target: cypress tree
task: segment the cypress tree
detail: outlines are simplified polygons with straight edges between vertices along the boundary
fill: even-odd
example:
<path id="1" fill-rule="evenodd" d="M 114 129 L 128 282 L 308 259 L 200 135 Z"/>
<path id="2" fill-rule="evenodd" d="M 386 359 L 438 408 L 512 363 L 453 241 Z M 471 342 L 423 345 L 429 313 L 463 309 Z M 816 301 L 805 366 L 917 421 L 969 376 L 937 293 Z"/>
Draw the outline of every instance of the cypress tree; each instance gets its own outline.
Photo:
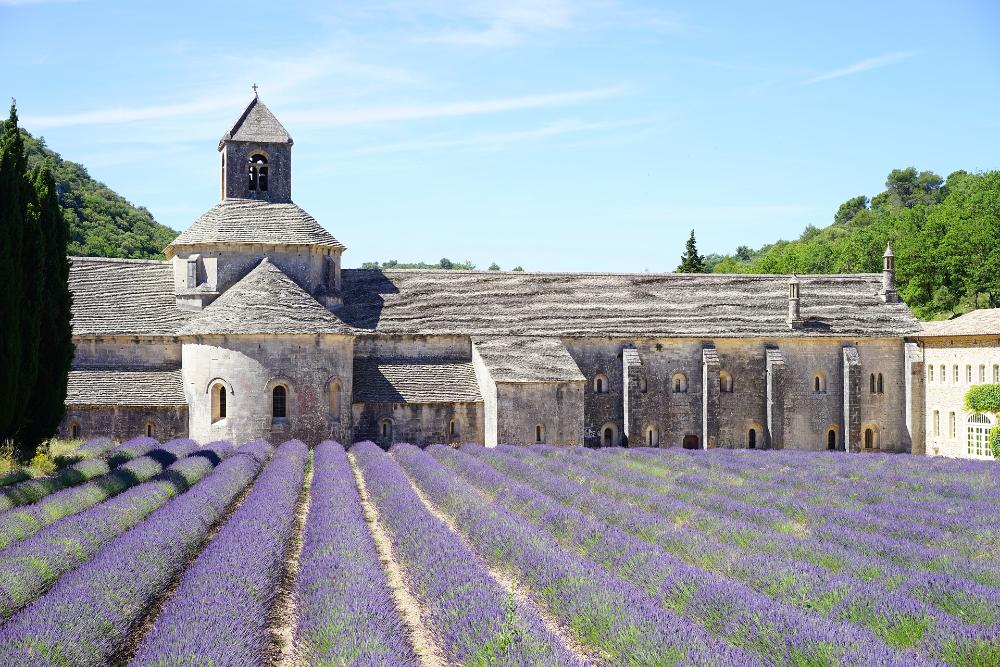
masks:
<path id="1" fill-rule="evenodd" d="M 57 186 L 49 164 L 35 170 L 33 178 L 44 257 L 41 274 L 41 316 L 38 340 L 41 351 L 36 379 L 22 433 L 22 440 L 29 445 L 35 445 L 54 435 L 64 415 L 67 380 L 74 352 L 71 327 L 71 296 L 68 285 L 69 265 L 67 250 L 69 230 L 58 201 Z"/>
<path id="2" fill-rule="evenodd" d="M 699 255 L 697 249 L 694 230 L 692 229 L 686 245 L 685 253 L 683 254 L 681 263 L 676 270 L 677 272 L 694 273 L 704 273 L 706 269 L 703 256 Z"/>
<path id="3" fill-rule="evenodd" d="M 0 136 L 0 361 L 0 441 L 16 439 L 22 407 L 22 396 L 25 390 L 21 380 L 22 356 L 25 347 L 22 342 L 23 327 L 21 322 L 23 311 L 22 280 L 22 256 L 25 219 L 28 214 L 26 179 L 26 163 L 22 138 L 19 131 L 16 107 L 12 100 L 9 118 L 4 124 Z"/>
<path id="4" fill-rule="evenodd" d="M 16 437 L 21 458 L 28 458 L 34 451 L 36 444 L 25 438 L 24 425 L 35 407 L 30 400 L 38 377 L 40 348 L 39 339 L 44 310 L 43 293 L 45 252 L 39 217 L 39 206 L 31 180 L 26 175 L 23 184 L 24 193 L 22 199 L 27 204 L 23 220 L 21 259 L 21 307 L 20 326 L 21 362 L 19 382 L 20 391 L 14 398 L 14 422 L 16 426 Z"/>

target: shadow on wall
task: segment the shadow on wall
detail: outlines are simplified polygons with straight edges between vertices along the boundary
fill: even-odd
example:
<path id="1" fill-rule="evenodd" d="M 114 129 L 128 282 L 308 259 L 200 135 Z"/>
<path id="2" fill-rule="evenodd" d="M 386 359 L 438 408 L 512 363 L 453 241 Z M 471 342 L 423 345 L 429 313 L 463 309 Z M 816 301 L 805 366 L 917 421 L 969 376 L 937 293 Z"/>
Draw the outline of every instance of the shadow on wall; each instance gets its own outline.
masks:
<path id="1" fill-rule="evenodd" d="M 384 305 L 383 294 L 395 294 L 399 291 L 380 269 L 344 269 L 341 274 L 343 305 L 335 309 L 337 316 L 346 324 L 359 329 L 375 331 L 378 326 Z"/>

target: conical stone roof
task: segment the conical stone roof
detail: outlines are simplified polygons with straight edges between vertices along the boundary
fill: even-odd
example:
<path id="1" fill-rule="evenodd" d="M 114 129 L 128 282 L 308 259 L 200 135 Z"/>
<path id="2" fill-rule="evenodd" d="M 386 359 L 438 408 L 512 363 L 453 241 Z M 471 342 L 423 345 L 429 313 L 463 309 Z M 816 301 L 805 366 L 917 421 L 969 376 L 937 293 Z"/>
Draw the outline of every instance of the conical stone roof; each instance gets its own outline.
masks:
<path id="1" fill-rule="evenodd" d="M 334 248 L 345 249 L 344 245 L 323 228 L 315 218 L 294 203 L 277 203 L 246 199 L 225 199 L 202 215 L 164 250 L 168 258 L 173 256 L 175 246 L 233 243 L 247 243 L 281 245 L 317 245 Z"/>
<path id="2" fill-rule="evenodd" d="M 207 307 L 193 316 L 179 331 L 179 335 L 228 335 L 349 333 L 351 329 L 339 320 L 276 266 L 266 258 L 247 275 Z"/>

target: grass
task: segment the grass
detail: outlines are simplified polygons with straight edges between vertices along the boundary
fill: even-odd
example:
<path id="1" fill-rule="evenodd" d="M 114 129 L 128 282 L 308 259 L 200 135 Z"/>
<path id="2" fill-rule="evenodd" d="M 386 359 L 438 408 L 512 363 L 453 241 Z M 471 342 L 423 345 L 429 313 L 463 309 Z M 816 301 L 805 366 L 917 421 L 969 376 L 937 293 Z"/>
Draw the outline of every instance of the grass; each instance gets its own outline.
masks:
<path id="1" fill-rule="evenodd" d="M 7 484 L 52 473 L 57 468 L 73 462 L 73 453 L 84 443 L 84 439 L 57 439 L 53 438 L 44 442 L 39 446 L 31 460 L 27 464 L 22 464 L 17 460 L 13 441 L 7 440 L 0 443 L 0 485 Z"/>

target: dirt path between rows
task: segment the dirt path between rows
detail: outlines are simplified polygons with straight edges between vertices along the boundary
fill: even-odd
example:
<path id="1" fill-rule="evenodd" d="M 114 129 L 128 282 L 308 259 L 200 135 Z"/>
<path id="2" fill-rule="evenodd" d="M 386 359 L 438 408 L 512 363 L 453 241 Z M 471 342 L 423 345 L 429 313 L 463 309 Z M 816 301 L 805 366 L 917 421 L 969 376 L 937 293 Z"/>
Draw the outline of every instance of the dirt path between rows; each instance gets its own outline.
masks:
<path id="1" fill-rule="evenodd" d="M 297 667 L 300 663 L 295 644 L 295 630 L 297 622 L 297 614 L 294 587 L 299 567 L 299 562 L 303 546 L 304 529 L 311 500 L 310 491 L 313 474 L 313 466 L 311 462 L 304 478 L 303 488 L 296 507 L 295 527 L 285 555 L 284 564 L 284 573 L 276 591 L 274 603 L 269 617 L 267 630 L 269 643 L 264 652 L 264 664 L 273 667 Z"/>
<path id="2" fill-rule="evenodd" d="M 519 606 L 539 617 L 548 631 L 555 636 L 562 645 L 572 656 L 585 665 L 601 664 L 583 646 L 567 633 L 559 621 L 533 600 L 526 589 L 517 581 L 501 570 L 492 566 L 478 555 L 477 551 L 469 542 L 450 517 L 440 511 L 418 486 L 406 470 L 400 466 L 410 483 L 412 489 L 430 514 L 446 525 L 478 559 L 490 576 L 498 582 L 505 592 L 512 596 Z"/>
<path id="3" fill-rule="evenodd" d="M 443 667 L 447 665 L 443 652 L 429 631 L 424 620 L 428 616 L 419 601 L 411 594 L 406 578 L 394 556 L 391 541 L 368 494 L 366 484 L 354 456 L 349 454 L 350 460 L 368 527 L 374 539 L 379 557 L 387 576 L 389 587 L 397 608 L 408 630 L 408 638 L 419 660 L 422 667 Z"/>

